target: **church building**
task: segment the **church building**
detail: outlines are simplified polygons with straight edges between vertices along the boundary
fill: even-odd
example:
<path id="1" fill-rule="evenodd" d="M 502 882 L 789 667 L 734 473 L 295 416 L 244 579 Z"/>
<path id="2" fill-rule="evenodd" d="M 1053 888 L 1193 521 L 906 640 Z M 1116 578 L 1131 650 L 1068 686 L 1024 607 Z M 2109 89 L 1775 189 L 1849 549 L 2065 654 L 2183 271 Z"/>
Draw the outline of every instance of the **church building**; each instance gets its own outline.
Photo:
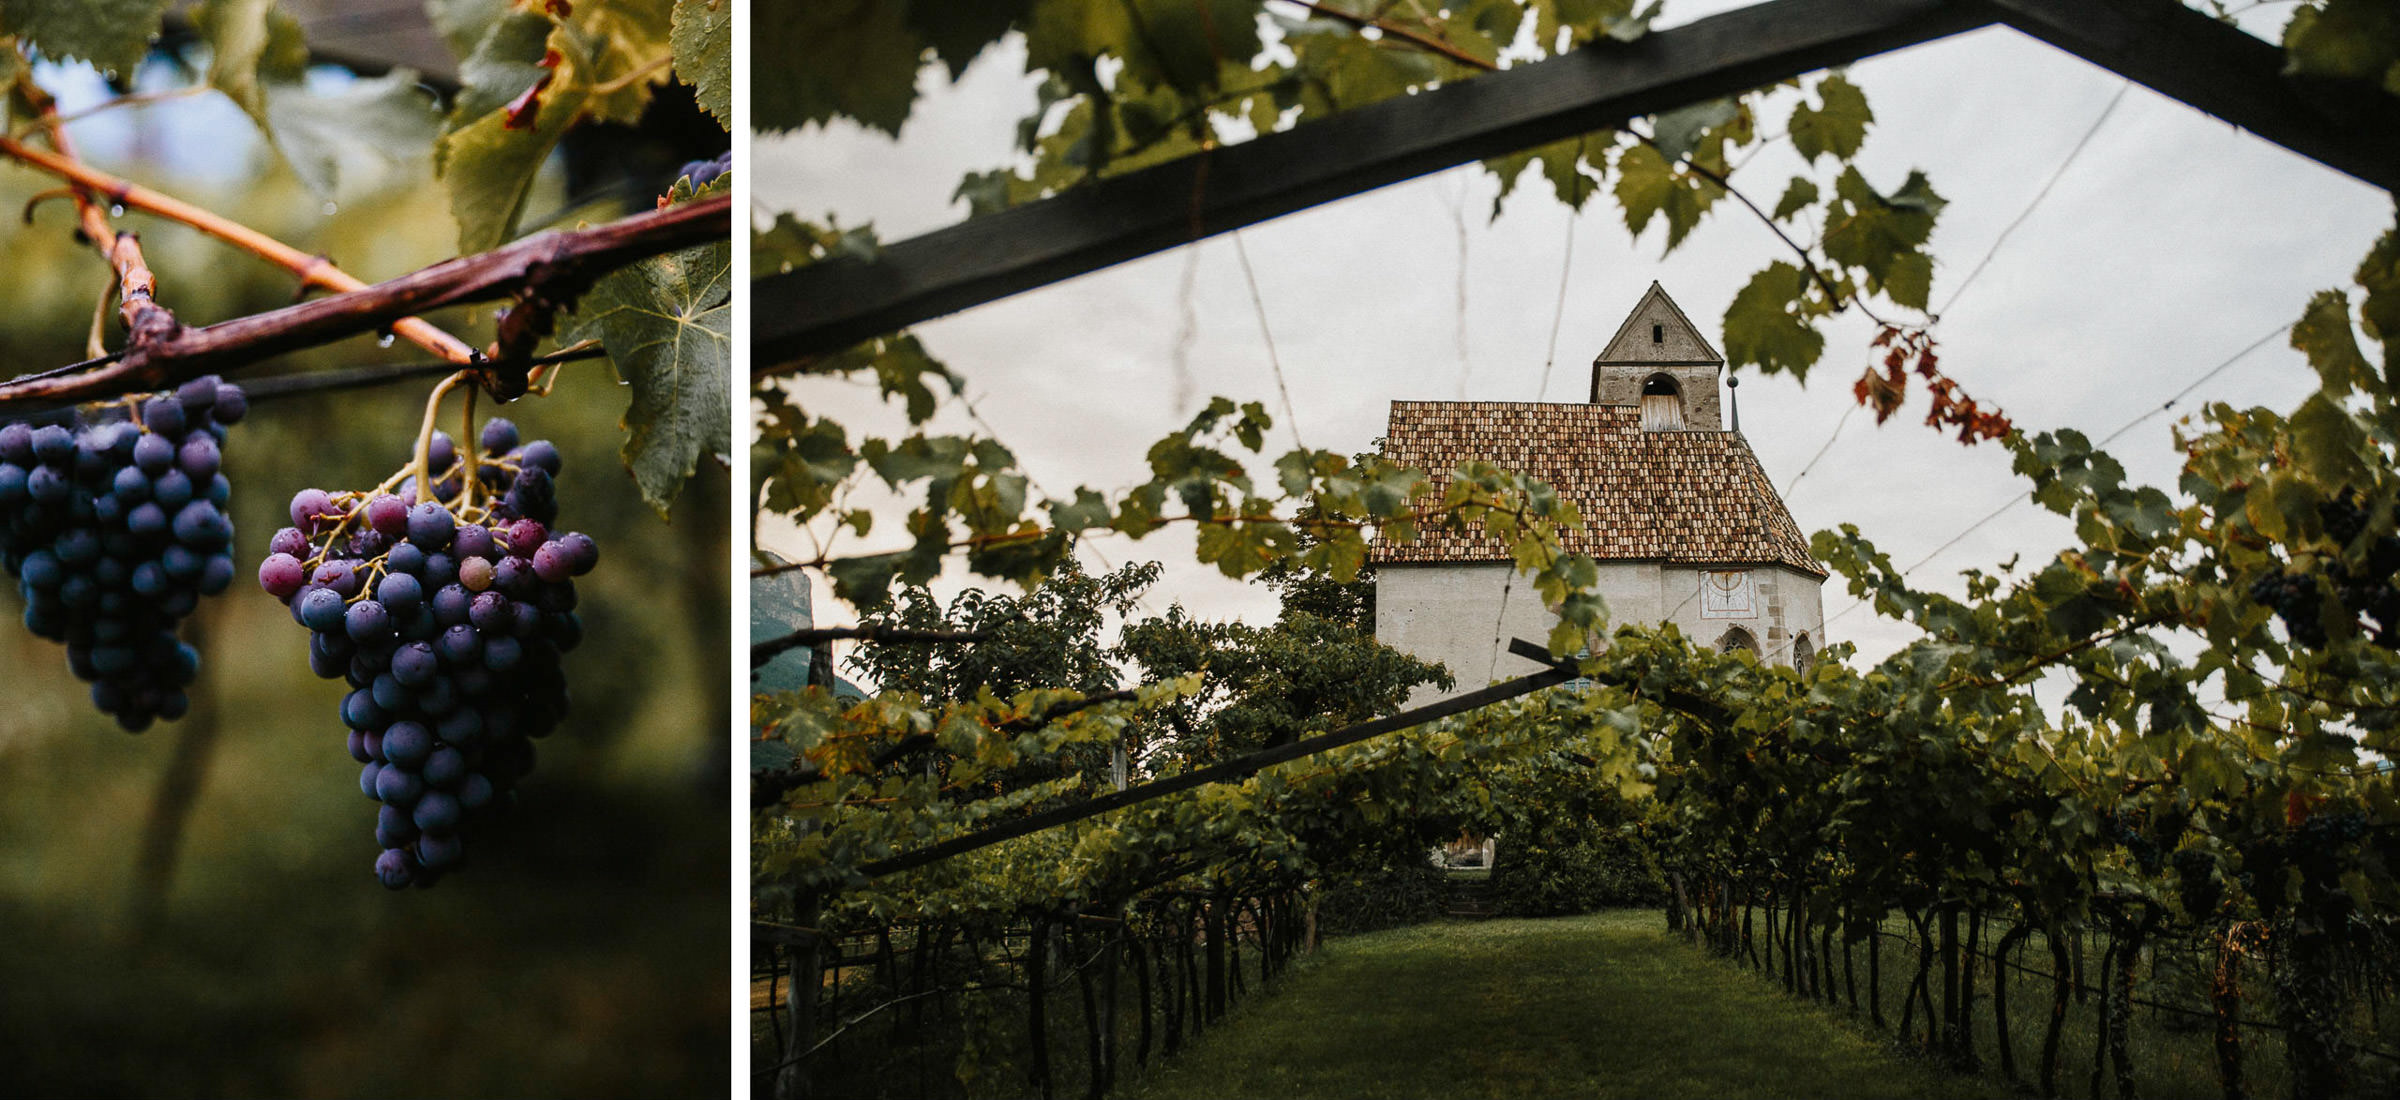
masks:
<path id="1" fill-rule="evenodd" d="M 1739 429 L 1738 408 L 1729 427 L 1721 418 L 1723 358 L 1655 281 L 1594 362 L 1587 402 L 1394 401 L 1389 416 L 1385 456 L 1429 471 L 1438 501 L 1455 466 L 1477 459 L 1544 480 L 1579 509 L 1584 529 L 1561 533 L 1565 549 L 1595 558 L 1611 624 L 1671 622 L 1695 642 L 1722 650 L 1748 648 L 1766 662 L 1804 668 L 1825 641 L 1821 586 L 1827 577 Z M 1539 665 L 1504 652 L 1507 638 L 1544 642 L 1556 617 L 1514 568 L 1503 544 L 1475 533 L 1456 534 L 1427 527 L 1416 544 L 1376 543 L 1376 637 L 1389 645 L 1448 667 L 1462 690 L 1537 670 Z M 1414 707 L 1442 694 L 1422 687 L 1407 702 Z"/>

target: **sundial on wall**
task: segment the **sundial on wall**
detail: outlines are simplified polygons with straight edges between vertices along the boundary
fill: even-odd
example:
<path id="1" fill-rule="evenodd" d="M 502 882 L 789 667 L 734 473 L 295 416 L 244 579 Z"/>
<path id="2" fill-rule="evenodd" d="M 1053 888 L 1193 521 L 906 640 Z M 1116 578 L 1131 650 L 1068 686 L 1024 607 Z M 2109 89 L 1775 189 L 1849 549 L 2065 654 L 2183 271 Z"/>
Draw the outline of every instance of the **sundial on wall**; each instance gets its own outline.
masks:
<path id="1" fill-rule="evenodd" d="M 1700 574 L 1702 619 L 1754 618 L 1755 590 L 1751 572 L 1742 570 L 1704 571 Z"/>

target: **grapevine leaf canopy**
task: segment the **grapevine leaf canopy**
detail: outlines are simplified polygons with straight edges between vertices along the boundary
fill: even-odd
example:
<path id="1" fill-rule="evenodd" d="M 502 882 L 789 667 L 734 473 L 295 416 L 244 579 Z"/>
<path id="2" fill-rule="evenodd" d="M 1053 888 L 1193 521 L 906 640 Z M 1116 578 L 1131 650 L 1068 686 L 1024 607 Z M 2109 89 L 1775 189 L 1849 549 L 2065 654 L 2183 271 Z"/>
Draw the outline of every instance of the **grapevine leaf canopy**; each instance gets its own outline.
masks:
<path id="1" fill-rule="evenodd" d="M 693 87 L 698 103 L 723 125 L 730 127 L 733 118 L 730 91 L 733 45 L 731 33 L 732 0 L 676 0 L 672 15 L 670 37 L 676 72 Z"/>
<path id="2" fill-rule="evenodd" d="M 307 188 L 330 197 L 340 192 L 345 168 L 363 169 L 367 180 L 386 178 L 421 157 L 435 134 L 438 117 L 413 72 L 401 69 L 333 90 L 309 90 L 302 85 L 310 55 L 298 23 L 277 9 L 272 0 L 211 0 L 192 9 L 192 20 L 211 48 L 207 81 L 249 114 Z"/>
<path id="3" fill-rule="evenodd" d="M 576 323 L 560 337 L 565 341 L 599 339 L 632 392 L 624 424 L 629 432 L 622 456 L 648 502 L 663 515 L 702 457 L 730 454 L 731 438 L 724 411 L 730 403 L 731 245 L 719 243 L 652 258 L 602 278 L 579 304 Z"/>
<path id="4" fill-rule="evenodd" d="M 629 3 L 577 5 L 566 17 L 516 10 L 486 21 L 473 18 L 479 9 L 456 4 L 436 14 L 437 25 L 454 46 L 478 26 L 485 28 L 460 66 L 461 88 L 436 147 L 436 164 L 450 190 L 452 212 L 460 227 L 459 247 L 464 253 L 487 250 L 512 236 L 535 177 L 565 132 L 582 116 L 624 122 L 637 120 L 651 93 L 651 75 L 672 58 L 669 43 L 670 5 L 664 0 Z"/>
<path id="5" fill-rule="evenodd" d="M 104 71 L 128 74 L 141 62 L 171 0 L 0 0 L 0 23 L 48 59 L 86 61 Z"/>

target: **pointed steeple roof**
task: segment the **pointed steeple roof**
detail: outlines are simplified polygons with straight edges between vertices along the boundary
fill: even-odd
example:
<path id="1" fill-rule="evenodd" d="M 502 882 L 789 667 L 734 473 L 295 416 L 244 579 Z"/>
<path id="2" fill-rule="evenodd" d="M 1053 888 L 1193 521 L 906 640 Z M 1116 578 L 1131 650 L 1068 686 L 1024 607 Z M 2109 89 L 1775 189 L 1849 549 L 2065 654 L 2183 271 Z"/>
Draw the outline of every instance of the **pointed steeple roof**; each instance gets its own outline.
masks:
<path id="1" fill-rule="evenodd" d="M 1594 363 L 1705 363 L 1722 365 L 1723 358 L 1655 280 L 1596 359 Z"/>

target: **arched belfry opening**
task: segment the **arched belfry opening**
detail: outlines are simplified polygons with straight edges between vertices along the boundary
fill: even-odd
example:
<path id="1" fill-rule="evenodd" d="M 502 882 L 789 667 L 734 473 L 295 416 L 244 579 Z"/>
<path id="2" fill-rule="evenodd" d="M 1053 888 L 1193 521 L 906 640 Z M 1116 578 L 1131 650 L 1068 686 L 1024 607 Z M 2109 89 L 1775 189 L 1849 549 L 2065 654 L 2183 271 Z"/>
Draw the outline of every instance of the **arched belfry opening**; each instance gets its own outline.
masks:
<path id="1" fill-rule="evenodd" d="M 1644 380 L 1641 390 L 1641 428 L 1645 431 L 1682 431 L 1686 426 L 1681 387 L 1672 375 L 1660 371 Z"/>
<path id="2" fill-rule="evenodd" d="M 1589 401 L 1596 404 L 1639 407 L 1639 422 L 1643 431 L 1723 431 L 1719 391 L 1724 358 L 1655 281 L 1594 360 Z"/>

